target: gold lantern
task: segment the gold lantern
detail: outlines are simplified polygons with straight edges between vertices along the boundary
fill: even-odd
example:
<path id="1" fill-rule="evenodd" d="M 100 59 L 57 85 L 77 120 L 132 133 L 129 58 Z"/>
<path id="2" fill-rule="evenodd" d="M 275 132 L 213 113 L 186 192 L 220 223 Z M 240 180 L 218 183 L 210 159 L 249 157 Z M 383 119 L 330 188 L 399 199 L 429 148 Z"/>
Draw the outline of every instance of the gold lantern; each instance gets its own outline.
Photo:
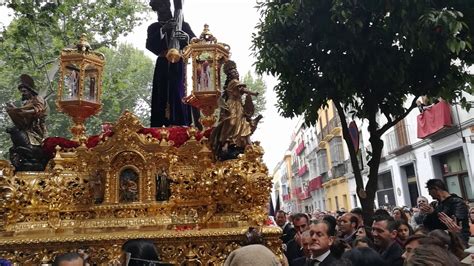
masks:
<path id="1" fill-rule="evenodd" d="M 79 42 L 75 48 L 66 48 L 62 50 L 61 55 L 60 78 L 56 103 L 58 110 L 67 114 L 72 118 L 74 125 L 71 129 L 73 136 L 73 140 L 77 141 L 86 140 L 84 122 L 89 117 L 98 113 L 102 106 L 101 100 L 102 74 L 105 60 L 105 56 L 101 53 L 92 51 L 85 34 L 82 34 Z"/>
<path id="2" fill-rule="evenodd" d="M 202 112 L 201 123 L 204 127 L 208 128 L 213 126 L 217 120 L 214 114 L 218 104 L 218 100 L 221 94 L 221 68 L 224 62 L 229 59 L 230 47 L 226 44 L 217 42 L 217 40 L 210 32 L 207 23 L 199 38 L 192 39 L 190 44 L 184 50 L 183 57 L 186 68 L 188 78 L 186 80 L 186 88 L 188 88 L 190 82 L 192 85 L 192 92 L 184 99 L 185 103 L 189 104 L 197 108 Z"/>

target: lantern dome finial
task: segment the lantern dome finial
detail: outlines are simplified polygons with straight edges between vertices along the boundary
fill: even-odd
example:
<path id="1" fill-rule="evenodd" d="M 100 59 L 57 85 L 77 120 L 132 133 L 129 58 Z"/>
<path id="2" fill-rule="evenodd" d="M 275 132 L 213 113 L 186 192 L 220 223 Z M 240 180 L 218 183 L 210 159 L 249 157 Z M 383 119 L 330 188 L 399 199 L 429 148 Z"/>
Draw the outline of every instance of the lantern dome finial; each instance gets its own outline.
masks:
<path id="1" fill-rule="evenodd" d="M 82 33 L 79 41 L 76 45 L 78 51 L 81 52 L 89 52 L 91 49 L 91 47 L 87 39 L 87 35 L 84 33 Z"/>

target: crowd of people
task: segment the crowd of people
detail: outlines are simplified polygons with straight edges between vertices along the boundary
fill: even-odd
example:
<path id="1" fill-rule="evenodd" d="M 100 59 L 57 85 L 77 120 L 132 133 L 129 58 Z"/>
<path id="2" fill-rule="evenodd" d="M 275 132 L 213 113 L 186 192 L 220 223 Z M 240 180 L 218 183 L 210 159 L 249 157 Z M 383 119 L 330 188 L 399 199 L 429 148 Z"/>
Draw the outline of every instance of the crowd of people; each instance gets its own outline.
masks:
<path id="1" fill-rule="evenodd" d="M 467 203 L 457 195 L 449 193 L 445 184 L 440 178 L 427 181 L 427 188 L 430 196 L 436 200 L 430 203 L 426 197 L 418 197 L 416 207 L 396 207 L 390 210 L 384 209 L 376 209 L 373 216 L 364 218 L 362 208 L 355 208 L 350 211 L 327 212 L 317 211 L 312 214 L 302 213 L 291 214 L 279 209 L 274 217 L 275 225 L 282 229 L 281 239 L 284 256 L 278 256 L 265 246 L 264 239 L 259 233 L 258 228 L 249 228 L 246 239 L 242 246 L 229 254 L 225 259 L 224 266 L 271 266 L 275 265 L 306 266 L 342 266 L 351 265 L 356 266 L 385 265 L 389 266 L 414 265 L 446 266 L 463 265 L 472 265 L 470 252 L 465 252 L 470 236 L 474 236 L 474 208 L 469 208 Z M 168 265 L 161 261 L 154 243 L 150 240 L 134 239 L 126 242 L 122 247 L 122 256 L 118 265 Z M 69 253 L 56 257 L 54 265 L 63 266 L 86 265 L 83 254 Z"/>
<path id="2" fill-rule="evenodd" d="M 348 212 L 341 210 L 334 213 L 317 211 L 311 215 L 304 213 L 289 214 L 281 210 L 277 211 L 275 219 L 276 224 L 281 227 L 283 232 L 281 238 L 287 262 L 291 266 L 315 265 L 319 266 L 332 265 L 414 265 L 461 265 L 465 263 L 471 266 L 471 257 L 465 250 L 468 245 L 469 237 L 474 234 L 474 208 L 469 209 L 468 204 L 461 198 L 454 194 L 450 194 L 444 182 L 438 178 L 427 181 L 426 187 L 430 196 L 436 200 L 430 203 L 426 197 L 418 197 L 416 207 L 396 207 L 390 210 L 386 209 L 376 209 L 372 217 L 364 219 L 362 209 L 355 208 Z"/>

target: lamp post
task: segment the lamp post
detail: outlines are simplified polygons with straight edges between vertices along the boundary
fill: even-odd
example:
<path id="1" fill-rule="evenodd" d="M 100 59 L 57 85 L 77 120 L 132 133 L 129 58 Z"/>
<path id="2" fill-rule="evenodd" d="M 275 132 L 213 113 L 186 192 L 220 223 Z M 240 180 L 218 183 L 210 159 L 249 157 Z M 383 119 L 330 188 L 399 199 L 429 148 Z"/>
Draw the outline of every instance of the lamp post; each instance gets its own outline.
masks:
<path id="1" fill-rule="evenodd" d="M 212 127 L 217 120 L 214 113 L 218 106 L 218 100 L 222 92 L 221 83 L 221 66 L 229 59 L 230 51 L 230 46 L 223 43 L 219 43 L 209 30 L 209 26 L 206 24 L 199 38 L 192 39 L 189 45 L 184 50 L 183 56 L 186 69 L 189 79 L 186 79 L 186 88 L 192 87 L 191 93 L 183 99 L 185 103 L 189 104 L 199 109 L 203 115 L 200 120 L 202 125 L 207 128 Z M 187 83 L 191 80 L 191 84 Z"/>
<path id="2" fill-rule="evenodd" d="M 59 83 L 56 103 L 58 110 L 67 114 L 72 118 L 74 125 L 71 129 L 74 141 L 82 141 L 86 139 L 85 132 L 84 121 L 91 116 L 97 114 L 102 108 L 101 98 L 100 100 L 102 85 L 102 74 L 105 61 L 105 56 L 101 53 L 92 51 L 85 34 L 83 33 L 76 48 L 64 48 L 61 53 L 60 62 L 60 79 Z"/>

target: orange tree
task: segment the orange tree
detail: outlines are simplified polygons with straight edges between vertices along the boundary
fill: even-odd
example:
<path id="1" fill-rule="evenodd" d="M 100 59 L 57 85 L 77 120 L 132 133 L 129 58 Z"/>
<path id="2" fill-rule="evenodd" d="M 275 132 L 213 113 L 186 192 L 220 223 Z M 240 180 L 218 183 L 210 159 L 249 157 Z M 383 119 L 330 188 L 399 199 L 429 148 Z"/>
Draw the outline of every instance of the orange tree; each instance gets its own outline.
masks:
<path id="1" fill-rule="evenodd" d="M 416 105 L 417 96 L 424 95 L 441 96 L 449 100 L 456 99 L 469 108 L 462 92 L 472 92 L 472 76 L 467 70 L 474 58 L 471 45 L 474 26 L 474 3 L 470 0 L 403 0 L 268 0 L 258 3 L 261 19 L 257 26 L 257 31 L 253 38 L 253 47 L 257 60 L 257 71 L 270 73 L 278 77 L 279 82 L 275 88 L 277 93 L 279 110 L 285 118 L 303 114 L 307 123 L 316 123 L 318 109 L 327 105 L 328 99 L 333 101 L 340 117 L 344 139 L 347 144 L 356 181 L 357 191 L 366 219 L 373 213 L 379 166 L 384 143 L 381 137 L 388 129 L 405 117 Z M 372 156 L 368 162 L 369 169 L 368 182 L 364 184 L 354 148 L 350 139 L 347 122 L 348 115 L 367 121 Z M 385 116 L 386 123 L 381 123 L 377 116 Z M 408 109 L 404 104 L 411 103 Z"/>

